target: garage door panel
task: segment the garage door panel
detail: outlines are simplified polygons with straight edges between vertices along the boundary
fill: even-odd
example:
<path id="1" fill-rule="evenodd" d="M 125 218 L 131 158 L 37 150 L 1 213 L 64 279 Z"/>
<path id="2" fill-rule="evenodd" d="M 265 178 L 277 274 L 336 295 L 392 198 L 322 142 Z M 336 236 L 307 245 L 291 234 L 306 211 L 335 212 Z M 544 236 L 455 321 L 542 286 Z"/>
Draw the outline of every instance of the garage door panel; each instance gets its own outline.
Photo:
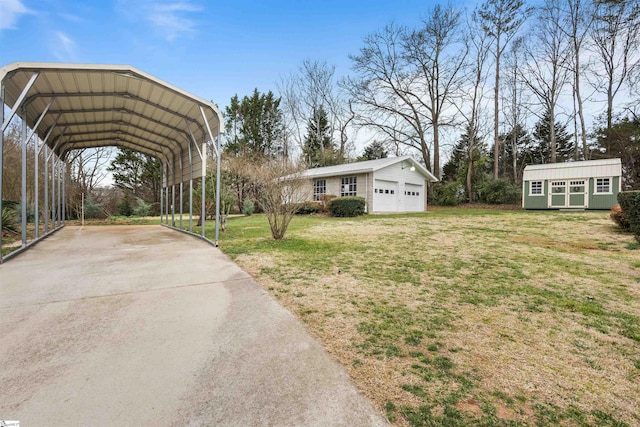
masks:
<path id="1" fill-rule="evenodd" d="M 398 212 L 398 182 L 379 180 L 374 180 L 374 203 L 373 210 L 379 212 Z"/>
<path id="2" fill-rule="evenodd" d="M 404 203 L 405 211 L 410 212 L 420 212 L 424 211 L 424 186 L 410 183 L 405 183 L 404 199 Z"/>

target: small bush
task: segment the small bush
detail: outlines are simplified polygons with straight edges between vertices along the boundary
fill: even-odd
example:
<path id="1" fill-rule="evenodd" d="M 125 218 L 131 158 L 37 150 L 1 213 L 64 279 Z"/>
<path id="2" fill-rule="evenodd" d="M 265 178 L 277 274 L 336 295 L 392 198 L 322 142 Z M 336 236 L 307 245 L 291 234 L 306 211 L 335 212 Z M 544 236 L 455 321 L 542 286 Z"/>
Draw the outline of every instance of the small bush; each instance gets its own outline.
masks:
<path id="1" fill-rule="evenodd" d="M 151 209 L 151 204 L 146 203 L 145 201 L 140 198 L 136 198 L 136 205 L 132 210 L 133 214 L 141 217 L 148 216 Z"/>
<path id="2" fill-rule="evenodd" d="M 625 191 L 618 194 L 617 198 L 623 213 L 625 219 L 629 222 L 629 226 L 628 230 L 635 235 L 636 240 L 640 243 L 640 191 Z"/>
<path id="3" fill-rule="evenodd" d="M 130 201 L 128 196 L 126 196 L 118 203 L 117 208 L 118 214 L 121 216 L 130 217 L 133 213 L 133 208 Z"/>
<path id="4" fill-rule="evenodd" d="M 452 182 L 440 185 L 435 185 L 433 188 L 433 204 L 441 206 L 456 206 L 465 202 L 466 198 L 465 190 L 458 182 Z"/>
<path id="5" fill-rule="evenodd" d="M 15 218 L 16 214 L 14 209 L 7 207 L 3 207 L 1 215 L 2 223 L 2 232 L 14 233 L 18 233 L 18 230 Z"/>
<path id="6" fill-rule="evenodd" d="M 610 213 L 610 217 L 618 226 L 627 231 L 629 231 L 630 227 L 629 221 L 625 217 L 622 210 L 620 204 L 615 204 L 611 209 Z"/>
<path id="7" fill-rule="evenodd" d="M 92 219 L 97 218 L 101 215 L 102 211 L 102 205 L 94 202 L 92 197 L 88 196 L 85 200 L 84 205 L 84 215 L 85 219 Z"/>
<path id="8" fill-rule="evenodd" d="M 338 217 L 354 217 L 364 214 L 365 204 L 364 198 L 360 197 L 347 196 L 349 197 L 341 197 L 330 200 L 328 206 L 328 210 L 331 216 Z"/>
<path id="9" fill-rule="evenodd" d="M 251 216 L 255 211 L 255 206 L 253 200 L 249 199 L 245 199 L 243 203 L 242 212 L 245 216 Z"/>
<path id="10" fill-rule="evenodd" d="M 328 194 L 324 194 L 320 196 L 320 204 L 322 212 L 328 212 L 328 208 L 329 202 L 337 197 L 336 195 Z"/>
<path id="11" fill-rule="evenodd" d="M 300 206 L 296 212 L 297 215 L 305 215 L 316 214 L 322 211 L 322 207 L 320 202 L 304 202 L 304 203 L 300 205 Z"/>
<path id="12" fill-rule="evenodd" d="M 515 204 L 521 202 L 521 189 L 505 179 L 499 179 L 495 180 L 489 180 L 483 183 L 479 190 L 480 202 L 490 204 Z"/>

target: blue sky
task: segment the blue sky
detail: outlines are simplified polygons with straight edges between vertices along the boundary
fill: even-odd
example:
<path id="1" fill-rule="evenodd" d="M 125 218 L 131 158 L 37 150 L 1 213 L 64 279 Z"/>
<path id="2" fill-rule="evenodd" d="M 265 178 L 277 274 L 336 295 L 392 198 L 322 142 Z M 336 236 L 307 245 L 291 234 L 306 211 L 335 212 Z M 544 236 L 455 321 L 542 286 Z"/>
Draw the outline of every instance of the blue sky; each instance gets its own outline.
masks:
<path id="1" fill-rule="evenodd" d="M 280 77 L 295 71 L 305 58 L 323 60 L 335 65 L 338 76 L 349 73 L 349 53 L 357 53 L 365 36 L 392 21 L 400 24 L 415 25 L 435 2 L 420 0 L 381 0 L 270 1 L 140 0 L 79 1 L 69 0 L 0 0 L 0 64 L 24 61 L 129 64 L 204 98 L 214 100 L 222 109 L 234 94 L 247 95 L 256 87 L 263 92 L 275 90 Z"/>

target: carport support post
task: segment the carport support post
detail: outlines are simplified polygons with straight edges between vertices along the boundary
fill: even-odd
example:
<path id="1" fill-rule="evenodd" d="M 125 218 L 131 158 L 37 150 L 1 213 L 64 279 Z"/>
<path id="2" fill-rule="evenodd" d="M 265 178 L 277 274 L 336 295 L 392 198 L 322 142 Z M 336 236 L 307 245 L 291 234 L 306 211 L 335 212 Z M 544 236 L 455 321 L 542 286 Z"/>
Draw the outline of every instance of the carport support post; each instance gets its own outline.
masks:
<path id="1" fill-rule="evenodd" d="M 27 234 L 27 164 L 26 166 L 27 158 L 27 114 L 26 105 L 22 109 L 22 123 L 21 166 L 21 229 L 22 247 L 26 246 Z"/>
<path id="2" fill-rule="evenodd" d="M 61 159 L 57 158 L 56 162 L 57 174 L 57 184 L 58 188 L 57 191 L 56 214 L 56 228 L 59 228 L 61 225 L 61 189 L 62 191 L 61 184 L 62 181 L 61 176 L 62 171 L 61 168 Z"/>
<path id="3" fill-rule="evenodd" d="M 188 148 L 189 162 L 190 168 L 189 191 L 189 231 L 193 234 L 193 206 L 192 202 L 193 190 L 193 164 L 192 153 L 191 142 L 189 142 Z"/>
<path id="4" fill-rule="evenodd" d="M 66 160 L 65 162 L 61 162 L 62 176 L 61 175 L 62 188 L 61 197 L 62 195 L 61 206 L 61 211 L 62 209 L 61 218 L 61 222 L 63 226 L 65 225 L 66 215 L 66 172 L 65 168 L 66 164 Z"/>
<path id="5" fill-rule="evenodd" d="M 162 225 L 163 215 L 163 193 L 164 189 L 163 185 L 161 185 L 160 192 L 159 208 L 160 210 L 160 222 Z"/>
<path id="6" fill-rule="evenodd" d="M 48 190 L 49 176 L 48 163 L 49 165 L 48 158 L 48 147 L 45 142 L 44 149 L 44 212 L 43 210 L 44 216 L 44 234 L 48 234 L 49 216 L 49 194 Z"/>
<path id="7" fill-rule="evenodd" d="M 34 240 L 37 240 L 39 237 L 39 176 L 39 156 L 38 138 L 36 137 L 34 144 L 34 181 L 35 185 L 34 192 L 34 201 L 35 205 L 34 210 L 35 235 Z"/>
<path id="8" fill-rule="evenodd" d="M 0 213 L 2 212 L 2 201 L 3 195 L 2 191 L 3 183 L 3 154 L 4 134 L 4 130 L 0 129 Z M 0 123 L 4 123 L 4 84 L 0 80 Z M 2 251 L 1 253 L 2 246 L 1 242 L 2 226 L 2 218 L 0 214 L 0 264 L 2 263 Z"/>
<path id="9" fill-rule="evenodd" d="M 50 211 L 51 219 L 51 226 L 52 230 L 56 230 L 55 200 L 56 202 L 56 164 L 55 153 L 52 152 L 51 167 L 51 189 L 52 187 L 51 194 L 51 213 Z"/>
<path id="10" fill-rule="evenodd" d="M 218 247 L 219 236 L 220 214 L 220 203 L 221 181 L 220 177 L 221 173 L 221 153 L 220 132 L 219 125 L 218 127 L 217 142 L 216 165 L 216 171 L 217 169 L 216 178 L 216 216 L 215 239 L 215 246 Z"/>

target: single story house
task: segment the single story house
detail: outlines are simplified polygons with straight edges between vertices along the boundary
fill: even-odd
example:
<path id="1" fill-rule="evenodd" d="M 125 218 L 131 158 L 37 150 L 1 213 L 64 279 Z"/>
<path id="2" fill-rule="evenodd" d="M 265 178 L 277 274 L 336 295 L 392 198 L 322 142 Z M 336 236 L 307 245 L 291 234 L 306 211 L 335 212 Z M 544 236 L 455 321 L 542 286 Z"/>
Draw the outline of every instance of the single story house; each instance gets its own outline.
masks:
<path id="1" fill-rule="evenodd" d="M 535 165 L 527 165 L 524 170 L 523 177 L 523 194 L 522 205 L 524 209 L 610 209 L 617 201 L 617 195 L 621 190 L 621 178 L 622 170 L 620 158 Z"/>
<path id="2" fill-rule="evenodd" d="M 324 195 L 333 195 L 338 197 L 349 196 L 358 196 L 365 198 L 365 208 L 367 213 L 398 212 L 425 212 L 427 207 L 426 188 L 427 182 L 437 182 L 437 178 L 423 166 L 409 156 L 402 156 L 324 167 L 314 168 L 303 171 L 301 177 L 308 180 L 307 189 L 307 201 L 321 201 Z"/>

